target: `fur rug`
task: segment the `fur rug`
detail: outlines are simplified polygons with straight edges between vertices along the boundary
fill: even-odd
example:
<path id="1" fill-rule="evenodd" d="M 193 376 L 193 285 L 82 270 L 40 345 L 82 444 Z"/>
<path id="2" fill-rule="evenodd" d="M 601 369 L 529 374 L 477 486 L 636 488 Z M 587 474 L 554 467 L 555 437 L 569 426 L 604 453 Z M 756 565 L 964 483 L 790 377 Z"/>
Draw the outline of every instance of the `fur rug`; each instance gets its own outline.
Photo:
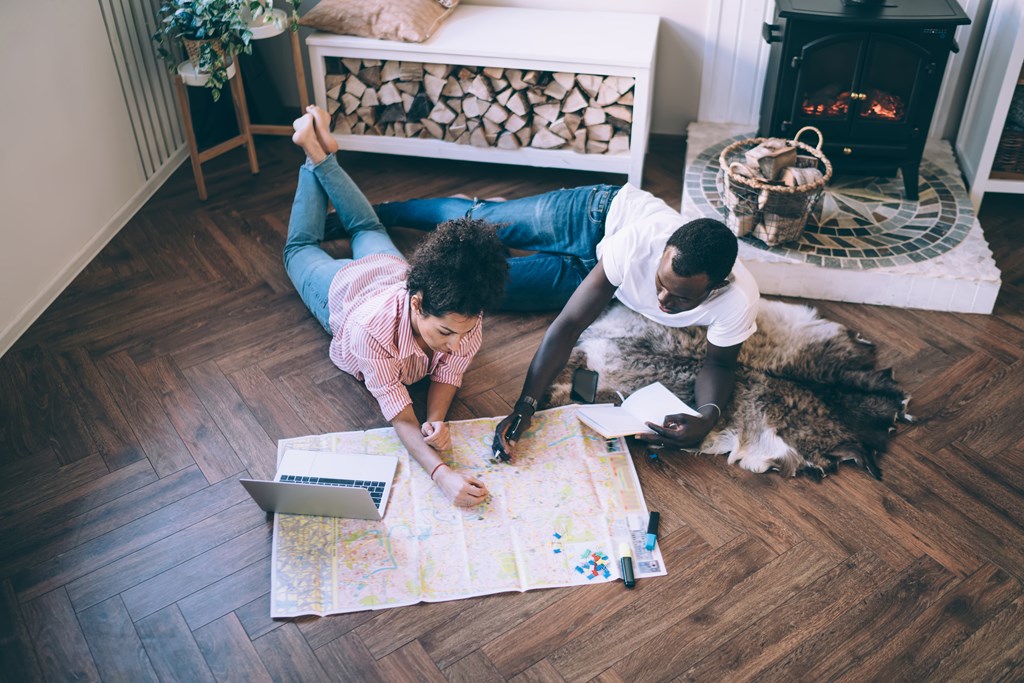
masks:
<path id="1" fill-rule="evenodd" d="M 819 479 L 836 470 L 840 462 L 852 461 L 881 479 L 876 457 L 884 451 L 896 420 L 913 421 L 905 412 L 909 399 L 895 380 L 891 369 L 877 370 L 874 345 L 838 323 L 821 318 L 813 308 L 762 299 L 757 320 L 758 331 L 743 345 L 734 393 L 719 422 L 698 449 L 707 454 L 728 454 L 728 462 L 753 472 L 776 470 L 789 477 L 803 471 Z M 659 325 L 618 304 L 613 304 L 581 337 L 565 370 L 559 375 L 545 399 L 552 406 L 568 404 L 572 370 L 582 365 L 600 372 L 598 402 L 618 402 L 617 390 L 625 394 L 659 380 L 690 405 L 694 405 L 693 382 L 702 362 L 706 341 L 704 328 L 672 329 Z"/>

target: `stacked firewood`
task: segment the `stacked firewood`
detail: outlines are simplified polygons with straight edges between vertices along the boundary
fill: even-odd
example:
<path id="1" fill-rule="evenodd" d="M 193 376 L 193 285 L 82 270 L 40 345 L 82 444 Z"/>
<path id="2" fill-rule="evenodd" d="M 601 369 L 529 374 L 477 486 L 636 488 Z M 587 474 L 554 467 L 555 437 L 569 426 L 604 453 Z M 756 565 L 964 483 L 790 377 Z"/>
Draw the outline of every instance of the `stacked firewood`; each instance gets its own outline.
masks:
<path id="1" fill-rule="evenodd" d="M 612 154 L 628 152 L 633 110 L 634 78 L 492 67 L 465 66 L 354 58 L 327 58 L 325 84 L 328 110 L 335 133 L 433 139 L 462 144 L 511 150 L 527 147 L 546 149 L 564 148 L 587 154 Z"/>

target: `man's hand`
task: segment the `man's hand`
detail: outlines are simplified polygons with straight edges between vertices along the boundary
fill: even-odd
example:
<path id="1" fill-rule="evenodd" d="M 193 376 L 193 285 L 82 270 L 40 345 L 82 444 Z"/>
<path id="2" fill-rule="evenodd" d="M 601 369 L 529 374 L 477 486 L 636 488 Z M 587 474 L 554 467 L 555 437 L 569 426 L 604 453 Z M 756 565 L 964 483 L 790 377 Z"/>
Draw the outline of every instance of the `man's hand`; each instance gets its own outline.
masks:
<path id="1" fill-rule="evenodd" d="M 464 507 L 470 507 L 483 503 L 489 493 L 487 488 L 483 482 L 472 475 L 455 471 L 446 466 L 437 471 L 436 482 L 448 499 L 457 506 Z"/>
<path id="2" fill-rule="evenodd" d="M 421 424 L 421 432 L 425 438 L 424 441 L 436 450 L 447 450 L 451 445 L 451 441 L 450 432 L 447 423 L 443 421 L 428 421 Z"/>
<path id="3" fill-rule="evenodd" d="M 664 425 L 657 425 L 651 422 L 645 423 L 655 434 L 639 434 L 636 438 L 654 446 L 670 448 L 692 448 L 700 444 L 713 427 L 716 421 L 713 417 L 699 416 L 694 416 L 686 414 L 675 414 L 666 417 Z"/>
<path id="4" fill-rule="evenodd" d="M 521 434 L 525 432 L 531 423 L 532 416 L 516 412 L 513 412 L 501 421 L 496 428 L 493 443 L 493 447 L 509 457 L 504 460 L 510 460 Z"/>

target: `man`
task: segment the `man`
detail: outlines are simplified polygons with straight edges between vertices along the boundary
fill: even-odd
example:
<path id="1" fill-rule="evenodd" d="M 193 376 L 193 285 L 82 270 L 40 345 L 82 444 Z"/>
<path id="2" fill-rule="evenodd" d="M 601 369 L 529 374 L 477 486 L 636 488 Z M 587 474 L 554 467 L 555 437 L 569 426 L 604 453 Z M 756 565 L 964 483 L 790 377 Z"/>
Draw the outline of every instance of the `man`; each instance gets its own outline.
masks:
<path id="1" fill-rule="evenodd" d="M 640 314 L 669 327 L 707 326 L 707 356 L 694 384 L 699 417 L 670 414 L 662 425 L 648 424 L 654 433 L 638 437 L 653 445 L 680 448 L 698 445 L 714 426 L 733 390 L 737 358 L 742 344 L 756 329 L 755 321 L 759 292 L 751 275 L 736 258 L 738 246 L 735 236 L 719 220 L 699 219 L 683 225 L 680 214 L 652 195 L 628 184 L 621 188 L 598 186 L 563 190 L 509 202 L 475 202 L 457 199 L 420 200 L 375 206 L 383 224 L 428 229 L 459 214 L 500 224 L 498 235 L 507 246 L 538 252 L 509 260 L 510 276 L 503 308 L 518 310 L 552 307 L 568 299 L 534 356 L 515 410 L 496 427 L 495 448 L 510 457 L 520 436 L 527 429 L 539 399 L 564 366 L 580 334 L 597 318 L 613 297 Z"/>

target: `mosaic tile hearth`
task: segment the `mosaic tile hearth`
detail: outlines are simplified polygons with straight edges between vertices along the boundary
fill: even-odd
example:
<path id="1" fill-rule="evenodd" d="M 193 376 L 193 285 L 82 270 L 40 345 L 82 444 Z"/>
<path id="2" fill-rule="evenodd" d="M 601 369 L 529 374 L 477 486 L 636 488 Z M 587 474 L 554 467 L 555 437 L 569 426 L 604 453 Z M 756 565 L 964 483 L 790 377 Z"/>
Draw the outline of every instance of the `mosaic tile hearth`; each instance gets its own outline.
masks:
<path id="1" fill-rule="evenodd" d="M 756 248 L 822 267 L 859 270 L 907 265 L 929 260 L 947 252 L 965 240 L 975 221 L 975 214 L 962 182 L 926 157 L 920 165 L 919 196 L 918 201 L 904 200 L 901 177 L 843 176 L 833 177 L 800 238 L 794 242 L 771 247 L 749 235 L 740 239 Z M 717 185 L 720 152 L 728 145 L 751 135 L 741 134 L 719 141 L 700 151 L 686 169 L 684 181 L 686 200 L 702 215 L 724 219 L 726 212 Z"/>

